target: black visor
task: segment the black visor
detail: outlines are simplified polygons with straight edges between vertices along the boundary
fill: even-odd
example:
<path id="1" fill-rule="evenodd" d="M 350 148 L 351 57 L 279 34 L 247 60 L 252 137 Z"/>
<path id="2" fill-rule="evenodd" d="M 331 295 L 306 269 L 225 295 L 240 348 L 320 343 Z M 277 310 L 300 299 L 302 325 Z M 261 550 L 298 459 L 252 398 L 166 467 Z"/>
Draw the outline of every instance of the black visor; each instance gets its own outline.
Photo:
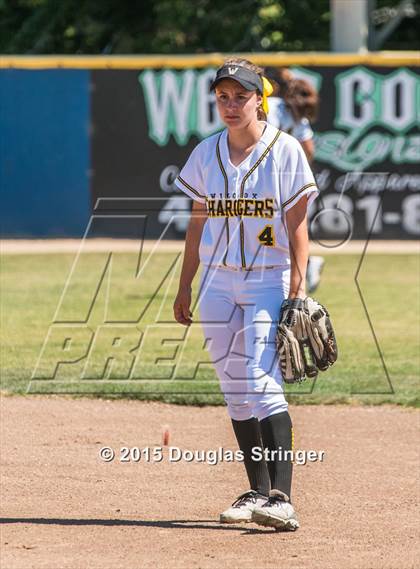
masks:
<path id="1" fill-rule="evenodd" d="M 218 69 L 216 76 L 209 89 L 214 90 L 217 84 L 224 79 L 233 79 L 242 85 L 248 91 L 257 90 L 262 94 L 263 92 L 263 85 L 262 78 L 255 72 L 237 65 L 232 64 L 230 65 L 225 65 Z"/>

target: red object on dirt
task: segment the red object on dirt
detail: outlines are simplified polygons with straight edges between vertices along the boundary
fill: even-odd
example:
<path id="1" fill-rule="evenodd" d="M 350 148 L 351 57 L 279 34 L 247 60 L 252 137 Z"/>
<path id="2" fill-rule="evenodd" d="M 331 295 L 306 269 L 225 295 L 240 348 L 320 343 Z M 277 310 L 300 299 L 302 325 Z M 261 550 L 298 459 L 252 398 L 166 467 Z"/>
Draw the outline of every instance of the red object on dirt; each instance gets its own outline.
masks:
<path id="1" fill-rule="evenodd" d="M 168 446 L 169 442 L 170 435 L 170 431 L 168 426 L 165 426 L 163 429 L 163 446 Z"/>

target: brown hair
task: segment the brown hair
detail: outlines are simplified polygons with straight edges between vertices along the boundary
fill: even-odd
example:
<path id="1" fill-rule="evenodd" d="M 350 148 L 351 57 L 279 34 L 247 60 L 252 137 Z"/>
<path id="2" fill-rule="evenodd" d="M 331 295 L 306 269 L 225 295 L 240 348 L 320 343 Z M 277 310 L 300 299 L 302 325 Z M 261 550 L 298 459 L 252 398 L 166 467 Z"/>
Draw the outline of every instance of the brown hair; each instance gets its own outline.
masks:
<path id="1" fill-rule="evenodd" d="M 236 66 L 245 68 L 258 74 L 262 78 L 264 73 L 263 69 L 250 61 L 244 58 L 231 58 L 224 61 L 223 66 L 228 65 Z M 260 106 L 257 111 L 257 116 L 258 120 L 266 120 L 267 118 L 266 114 Z"/>
<path id="2" fill-rule="evenodd" d="M 312 122 L 316 120 L 319 106 L 319 97 L 317 92 L 313 86 L 308 82 L 302 79 L 293 79 L 287 83 L 287 89 L 284 98 L 285 102 L 295 119 L 298 120 L 305 118 Z"/>
<path id="3" fill-rule="evenodd" d="M 293 79 L 293 75 L 289 68 L 284 67 L 280 68 L 276 67 L 266 67 L 265 72 L 266 77 L 269 79 L 273 87 L 273 96 L 278 97 L 284 98 L 287 90 L 288 83 Z"/>

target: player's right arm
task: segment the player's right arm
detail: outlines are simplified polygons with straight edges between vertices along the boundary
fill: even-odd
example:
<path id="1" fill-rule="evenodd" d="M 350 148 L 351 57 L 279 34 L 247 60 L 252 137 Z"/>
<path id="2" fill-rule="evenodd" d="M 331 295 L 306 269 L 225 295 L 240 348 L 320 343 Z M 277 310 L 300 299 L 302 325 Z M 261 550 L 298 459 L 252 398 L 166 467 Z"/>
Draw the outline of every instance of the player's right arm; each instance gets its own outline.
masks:
<path id="1" fill-rule="evenodd" d="M 315 150 L 313 138 L 309 139 L 301 142 L 301 145 L 304 151 L 306 156 L 309 163 L 310 164 L 313 162 Z"/>
<path id="2" fill-rule="evenodd" d="M 204 225 L 207 219 L 207 205 L 193 200 L 193 207 L 189 224 L 186 236 L 183 262 L 179 284 L 178 292 L 173 307 L 175 320 L 181 324 L 188 326 L 192 323 L 192 315 L 190 311 L 191 299 L 192 283 L 199 266 L 199 248 Z"/>
<path id="3" fill-rule="evenodd" d="M 291 133 L 300 143 L 304 151 L 309 164 L 311 164 L 314 158 L 315 147 L 314 146 L 313 131 L 309 122 L 307 118 L 302 118 L 296 122 L 293 128 Z"/>

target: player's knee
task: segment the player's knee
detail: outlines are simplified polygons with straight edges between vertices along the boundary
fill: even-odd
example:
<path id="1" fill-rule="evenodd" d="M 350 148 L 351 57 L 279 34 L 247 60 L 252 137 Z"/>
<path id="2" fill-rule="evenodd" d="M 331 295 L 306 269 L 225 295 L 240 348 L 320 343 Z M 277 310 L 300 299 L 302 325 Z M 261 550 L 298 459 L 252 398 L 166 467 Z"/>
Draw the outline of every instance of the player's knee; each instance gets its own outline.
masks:
<path id="1" fill-rule="evenodd" d="M 247 420 L 253 417 L 252 410 L 248 402 L 249 401 L 244 401 L 234 397 L 225 396 L 225 401 L 227 405 L 229 417 L 233 419 L 240 421 Z"/>
<path id="2" fill-rule="evenodd" d="M 253 407 L 253 412 L 255 417 L 260 421 L 272 415 L 284 412 L 288 410 L 288 404 L 282 395 L 281 397 L 276 398 L 266 401 L 260 401 L 257 405 Z"/>
<path id="3" fill-rule="evenodd" d="M 264 386 L 262 385 L 254 386 L 254 390 L 248 394 L 248 403 L 254 417 L 255 417 L 261 420 L 273 414 L 285 411 L 288 407 L 288 405 L 283 392 L 279 385 L 265 382 Z"/>

